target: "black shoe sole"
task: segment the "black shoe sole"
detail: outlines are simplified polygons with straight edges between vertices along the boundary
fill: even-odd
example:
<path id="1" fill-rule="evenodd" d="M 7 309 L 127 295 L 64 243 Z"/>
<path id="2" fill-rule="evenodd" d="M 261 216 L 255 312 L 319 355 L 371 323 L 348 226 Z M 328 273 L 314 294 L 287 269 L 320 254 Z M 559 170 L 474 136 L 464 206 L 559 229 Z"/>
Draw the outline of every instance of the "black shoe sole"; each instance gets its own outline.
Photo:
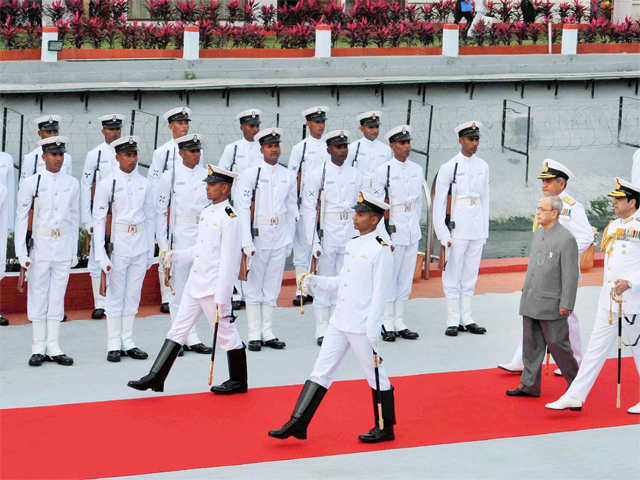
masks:
<path id="1" fill-rule="evenodd" d="M 292 433 L 286 434 L 275 434 L 271 431 L 267 433 L 269 434 L 268 435 L 274 438 L 281 439 L 286 439 L 292 437 L 297 438 L 295 439 L 306 440 L 308 436 L 301 434 L 296 434 Z"/>
<path id="2" fill-rule="evenodd" d="M 213 390 L 213 387 L 210 391 L 215 394 L 220 395 L 226 395 L 247 393 L 248 392 L 248 388 L 238 389 L 234 389 L 229 391 L 225 391 Z"/>
<path id="3" fill-rule="evenodd" d="M 360 442 L 367 443 L 378 443 L 386 441 L 390 441 L 395 440 L 395 436 L 389 436 L 383 437 L 379 439 L 366 439 L 359 436 L 358 438 Z"/>

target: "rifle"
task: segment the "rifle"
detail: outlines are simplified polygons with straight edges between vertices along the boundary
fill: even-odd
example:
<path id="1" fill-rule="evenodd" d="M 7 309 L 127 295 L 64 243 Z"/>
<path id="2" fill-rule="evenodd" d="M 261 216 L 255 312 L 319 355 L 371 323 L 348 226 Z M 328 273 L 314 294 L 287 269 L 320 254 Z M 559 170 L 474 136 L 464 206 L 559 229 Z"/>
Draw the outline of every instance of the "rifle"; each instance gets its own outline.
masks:
<path id="1" fill-rule="evenodd" d="M 259 167 L 257 173 L 255 184 L 252 193 L 250 211 L 250 231 L 252 239 L 259 235 L 259 229 L 254 227 L 255 216 L 256 208 L 256 192 L 258 187 L 260 174 L 261 172 L 261 167 Z M 247 259 L 247 255 L 242 251 L 240 270 L 238 277 L 239 280 L 246 281 L 248 273 Z"/>
<path id="2" fill-rule="evenodd" d="M 384 212 L 384 223 L 386 231 L 390 235 L 396 232 L 396 226 L 390 224 L 390 208 Z M 385 187 L 384 189 L 385 193 L 385 203 L 390 205 L 390 169 L 391 165 L 389 164 L 387 167 L 387 171 Z"/>
<path id="3" fill-rule="evenodd" d="M 357 145 L 356 152 L 353 160 L 352 161 L 352 167 L 354 167 L 357 161 L 358 156 L 360 147 L 361 146 L 361 142 L 359 141 Z"/>
<path id="4" fill-rule="evenodd" d="M 173 250 L 174 240 L 174 233 L 175 223 L 174 219 L 175 215 L 175 204 L 174 200 L 175 192 L 175 179 L 176 175 L 175 158 L 175 151 L 174 149 L 172 175 L 167 218 L 168 225 L 167 226 L 167 237 L 169 250 Z M 171 294 L 175 296 L 175 291 L 171 283 L 171 263 L 163 265 L 164 273 L 164 282 L 165 286 L 170 288 Z"/>
<path id="5" fill-rule="evenodd" d="M 93 209 L 95 192 L 98 172 L 100 167 L 101 154 L 101 150 L 98 150 L 98 154 L 96 167 L 94 171 L 92 183 L 91 187 L 90 204 L 90 211 L 93 215 Z M 88 231 L 85 237 L 84 250 L 87 255 L 89 254 L 90 245 L 91 239 L 91 235 Z"/>
<path id="6" fill-rule="evenodd" d="M 113 205 L 115 194 L 116 181 L 114 177 L 112 185 L 112 194 L 109 203 L 105 223 L 105 250 L 108 258 L 110 259 L 113 251 L 113 242 L 111 241 L 112 233 L 112 227 Z M 106 273 L 101 269 L 101 274 L 99 290 L 99 294 L 106 297 L 107 283 Z"/>
<path id="7" fill-rule="evenodd" d="M 316 219 L 314 233 L 312 237 L 312 248 L 313 246 L 313 240 L 317 234 L 320 243 L 322 242 L 323 236 L 322 224 L 324 219 L 324 203 L 325 186 L 326 162 L 324 162 L 320 188 L 318 192 L 318 197 L 316 207 Z M 310 266 L 310 273 L 315 275 L 317 268 L 317 260 L 312 251 Z"/>
<path id="8" fill-rule="evenodd" d="M 449 186 L 447 201 L 445 220 L 445 224 L 451 232 L 455 227 L 455 222 L 452 218 L 453 216 L 453 207 L 455 199 L 455 194 L 458 163 L 454 165 L 453 179 Z M 446 269 L 446 245 L 441 245 L 440 250 L 440 255 L 438 264 L 438 268 L 443 271 Z"/>
<path id="9" fill-rule="evenodd" d="M 35 207 L 35 201 L 39 194 L 39 186 L 41 178 L 41 175 L 38 175 L 35 193 L 34 194 L 28 214 L 28 221 L 27 225 L 26 238 L 27 256 L 29 256 L 31 249 L 33 245 L 33 238 L 32 234 L 33 230 L 34 213 Z M 21 266 L 19 276 L 17 287 L 17 292 L 24 293 L 24 285 L 26 282 L 26 268 Z"/>
<path id="10" fill-rule="evenodd" d="M 168 149 L 166 152 L 164 164 L 162 172 L 166 171 L 168 167 L 168 163 L 169 151 Z M 175 158 L 175 148 L 174 150 L 174 160 Z"/>
<path id="11" fill-rule="evenodd" d="M 236 163 L 236 158 L 238 145 L 237 144 L 233 146 L 235 147 L 234 148 L 232 162 L 231 162 L 229 170 L 233 172 L 233 169 Z"/>
<path id="12" fill-rule="evenodd" d="M 303 150 L 297 173 L 297 194 L 298 198 L 297 199 L 298 206 L 299 208 L 301 203 L 302 185 L 302 168 L 305 158 L 307 144 L 306 141 L 303 145 Z"/>
<path id="13" fill-rule="evenodd" d="M 37 171 L 38 154 L 35 155 L 33 171 L 33 173 L 31 174 L 35 175 Z"/>

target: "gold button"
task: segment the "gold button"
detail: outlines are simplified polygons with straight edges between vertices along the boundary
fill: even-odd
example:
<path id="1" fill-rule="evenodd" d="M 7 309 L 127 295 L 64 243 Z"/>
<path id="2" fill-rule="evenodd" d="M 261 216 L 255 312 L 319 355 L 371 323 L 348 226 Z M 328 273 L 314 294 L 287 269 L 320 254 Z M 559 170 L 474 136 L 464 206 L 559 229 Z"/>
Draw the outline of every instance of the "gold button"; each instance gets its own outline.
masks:
<path id="1" fill-rule="evenodd" d="M 197 272 L 197 269 L 192 270 L 195 272 Z"/>
<path id="2" fill-rule="evenodd" d="M 344 302 L 344 298 L 341 298 L 340 301 L 343 302 Z"/>
<path id="3" fill-rule="evenodd" d="M 349 285 L 346 283 L 344 283 L 345 288 L 347 286 Z"/>

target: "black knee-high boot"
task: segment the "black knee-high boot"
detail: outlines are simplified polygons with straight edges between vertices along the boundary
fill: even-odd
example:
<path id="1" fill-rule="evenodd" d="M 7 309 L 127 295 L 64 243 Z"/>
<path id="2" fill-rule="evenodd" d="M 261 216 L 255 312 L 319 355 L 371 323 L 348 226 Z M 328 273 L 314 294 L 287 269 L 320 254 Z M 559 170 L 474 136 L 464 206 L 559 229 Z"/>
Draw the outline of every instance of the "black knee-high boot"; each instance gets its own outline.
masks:
<path id="1" fill-rule="evenodd" d="M 228 351 L 227 354 L 228 359 L 229 379 L 220 385 L 212 386 L 211 391 L 216 394 L 223 394 L 246 393 L 248 388 L 247 379 L 247 366 L 245 344 L 241 348 Z"/>
<path id="2" fill-rule="evenodd" d="M 146 390 L 150 388 L 156 392 L 163 392 L 164 382 L 181 348 L 180 344 L 169 339 L 165 339 L 164 343 L 149 373 L 140 379 L 129 381 L 128 386 L 138 390 Z"/>
<path id="3" fill-rule="evenodd" d="M 366 443 L 376 443 L 384 441 L 394 440 L 394 426 L 396 422 L 395 411 L 394 396 L 393 394 L 394 390 L 392 386 L 390 389 L 381 392 L 382 400 L 382 405 L 383 429 L 379 429 L 379 424 L 378 399 L 376 390 L 372 388 L 372 394 L 375 426 L 367 433 L 359 435 L 359 440 Z"/>
<path id="4" fill-rule="evenodd" d="M 327 389 L 318 384 L 307 379 L 300 394 L 290 420 L 281 428 L 277 430 L 271 430 L 268 434 L 273 437 L 283 439 L 293 436 L 299 439 L 307 439 L 307 428 L 314 414 L 326 393 Z"/>

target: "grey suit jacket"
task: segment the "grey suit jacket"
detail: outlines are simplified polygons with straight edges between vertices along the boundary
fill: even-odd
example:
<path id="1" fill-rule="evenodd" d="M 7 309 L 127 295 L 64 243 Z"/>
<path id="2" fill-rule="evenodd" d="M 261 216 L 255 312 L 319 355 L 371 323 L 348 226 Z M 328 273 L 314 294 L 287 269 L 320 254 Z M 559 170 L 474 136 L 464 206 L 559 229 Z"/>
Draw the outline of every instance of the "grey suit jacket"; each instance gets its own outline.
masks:
<path id="1" fill-rule="evenodd" d="M 526 316 L 540 320 L 555 320 L 563 318 L 559 312 L 560 308 L 573 310 L 575 302 L 579 275 L 579 259 L 577 242 L 570 232 L 558 223 L 547 231 L 541 226 L 534 232 L 530 250 L 530 257 L 520 304 L 520 315 Z"/>

